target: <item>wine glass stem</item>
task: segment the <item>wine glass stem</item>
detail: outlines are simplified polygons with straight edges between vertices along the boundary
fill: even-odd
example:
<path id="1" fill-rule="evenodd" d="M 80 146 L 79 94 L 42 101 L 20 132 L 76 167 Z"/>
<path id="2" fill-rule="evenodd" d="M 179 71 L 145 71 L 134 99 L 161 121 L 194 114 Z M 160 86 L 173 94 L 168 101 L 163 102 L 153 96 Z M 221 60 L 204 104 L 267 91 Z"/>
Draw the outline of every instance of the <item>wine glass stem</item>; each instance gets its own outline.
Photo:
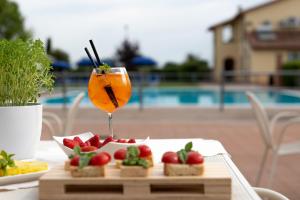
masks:
<path id="1" fill-rule="evenodd" d="M 111 136 L 113 136 L 113 132 L 112 121 L 112 113 L 108 113 L 109 127 L 109 131 Z"/>

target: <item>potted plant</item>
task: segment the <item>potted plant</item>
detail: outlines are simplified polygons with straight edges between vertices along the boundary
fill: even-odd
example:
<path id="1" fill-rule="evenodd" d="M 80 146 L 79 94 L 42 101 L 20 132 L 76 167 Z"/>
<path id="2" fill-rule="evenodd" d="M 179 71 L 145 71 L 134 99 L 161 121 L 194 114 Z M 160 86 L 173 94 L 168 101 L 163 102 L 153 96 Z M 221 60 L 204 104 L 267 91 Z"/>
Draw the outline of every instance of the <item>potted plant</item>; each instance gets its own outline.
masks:
<path id="1" fill-rule="evenodd" d="M 53 86 L 53 76 L 50 71 L 51 69 L 50 62 L 46 54 L 43 44 L 40 40 L 30 40 L 26 41 L 18 40 L 11 41 L 5 40 L 0 40 L 0 118 L 0 150 L 2 149 L 14 153 L 18 159 L 28 159 L 33 158 L 41 135 L 42 121 L 42 105 L 38 103 L 38 97 L 43 90 L 51 90 Z"/>

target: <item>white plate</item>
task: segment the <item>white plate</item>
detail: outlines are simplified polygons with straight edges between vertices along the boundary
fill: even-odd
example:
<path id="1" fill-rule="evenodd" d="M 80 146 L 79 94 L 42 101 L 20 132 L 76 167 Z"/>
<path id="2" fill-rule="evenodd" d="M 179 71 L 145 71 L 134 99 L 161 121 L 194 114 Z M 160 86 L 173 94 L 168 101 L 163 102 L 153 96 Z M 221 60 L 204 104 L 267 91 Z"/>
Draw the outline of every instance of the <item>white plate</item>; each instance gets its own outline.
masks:
<path id="1" fill-rule="evenodd" d="M 149 140 L 149 137 L 145 138 L 147 139 L 138 139 L 137 138 L 136 143 L 123 143 L 111 142 L 107 144 L 103 147 L 99 149 L 96 151 L 94 152 L 98 153 L 102 151 L 106 151 L 107 152 L 112 156 L 112 161 L 113 159 L 113 155 L 116 150 L 123 148 L 127 148 L 128 146 L 137 145 L 147 144 Z M 60 147 L 65 153 L 68 157 L 69 156 L 73 154 L 73 150 L 65 146 L 64 147 L 63 140 L 65 138 L 72 139 L 77 136 L 83 141 L 86 141 L 91 138 L 94 134 L 90 132 L 86 132 L 88 133 L 83 133 L 81 134 L 63 137 L 53 136 L 54 140 L 57 142 Z"/>
<path id="2" fill-rule="evenodd" d="M 25 174 L 21 174 L 17 175 L 7 176 L 0 177 L 0 186 L 11 184 L 21 183 L 26 182 L 37 180 L 44 174 L 48 172 L 50 170 L 45 170 L 43 171 L 36 172 Z"/>

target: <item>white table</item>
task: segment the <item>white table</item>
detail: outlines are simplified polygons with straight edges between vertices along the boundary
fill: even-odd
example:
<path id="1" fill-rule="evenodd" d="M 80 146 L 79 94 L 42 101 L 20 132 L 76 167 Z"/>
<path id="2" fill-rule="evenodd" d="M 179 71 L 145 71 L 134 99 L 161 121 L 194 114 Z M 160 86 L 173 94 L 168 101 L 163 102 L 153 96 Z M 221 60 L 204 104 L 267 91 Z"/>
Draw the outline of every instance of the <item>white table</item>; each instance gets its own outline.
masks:
<path id="1" fill-rule="evenodd" d="M 257 195 L 244 177 L 230 158 L 228 154 L 224 152 L 224 153 L 212 156 L 205 157 L 205 160 L 209 162 L 222 162 L 226 164 L 232 177 L 232 200 L 261 200 L 261 198 Z M 204 144 L 201 139 L 153 139 L 148 143 L 153 152 L 154 161 L 158 163 L 162 153 L 169 150 L 177 150 L 183 147 L 186 142 L 191 141 L 195 144 Z M 56 165 L 61 164 L 68 158 L 54 141 L 41 141 L 36 157 L 37 159 L 46 161 L 49 163 L 50 167 Z M 38 187 L 35 188 L 19 189 L 14 191 L 0 192 L 0 200 L 38 200 Z M 216 141 L 210 141 L 214 144 L 212 146 L 219 149 L 224 149 L 220 143 Z M 201 152 L 201 148 L 207 148 L 202 146 L 200 147 L 195 145 L 195 149 Z"/>

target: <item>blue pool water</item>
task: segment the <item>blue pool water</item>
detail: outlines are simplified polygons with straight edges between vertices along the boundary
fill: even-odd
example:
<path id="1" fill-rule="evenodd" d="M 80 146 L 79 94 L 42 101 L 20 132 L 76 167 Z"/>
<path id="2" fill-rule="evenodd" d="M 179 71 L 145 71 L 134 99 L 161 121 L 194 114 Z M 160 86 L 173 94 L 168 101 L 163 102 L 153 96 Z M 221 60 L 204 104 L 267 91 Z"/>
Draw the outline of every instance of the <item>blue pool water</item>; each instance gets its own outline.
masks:
<path id="1" fill-rule="evenodd" d="M 219 90 L 210 89 L 192 88 L 147 88 L 143 90 L 143 101 L 145 107 L 167 107 L 190 106 L 194 106 L 209 107 L 218 106 L 220 101 L 220 94 Z M 254 92 L 263 103 L 264 105 L 269 106 L 283 106 L 300 105 L 300 96 L 294 93 L 281 90 L 282 91 L 262 90 L 254 90 Z M 246 106 L 250 104 L 247 99 L 244 91 L 234 90 L 226 90 L 224 97 L 224 101 L 225 105 L 230 106 Z M 52 97 L 50 98 L 42 99 L 42 103 L 45 105 L 61 105 L 64 101 L 63 97 Z M 135 106 L 139 105 L 139 99 L 138 90 L 133 89 L 131 98 L 127 106 Z M 66 102 L 69 104 L 71 103 L 78 92 L 71 92 L 66 98 Z M 93 106 L 89 99 L 87 93 L 81 104 L 87 106 Z"/>

